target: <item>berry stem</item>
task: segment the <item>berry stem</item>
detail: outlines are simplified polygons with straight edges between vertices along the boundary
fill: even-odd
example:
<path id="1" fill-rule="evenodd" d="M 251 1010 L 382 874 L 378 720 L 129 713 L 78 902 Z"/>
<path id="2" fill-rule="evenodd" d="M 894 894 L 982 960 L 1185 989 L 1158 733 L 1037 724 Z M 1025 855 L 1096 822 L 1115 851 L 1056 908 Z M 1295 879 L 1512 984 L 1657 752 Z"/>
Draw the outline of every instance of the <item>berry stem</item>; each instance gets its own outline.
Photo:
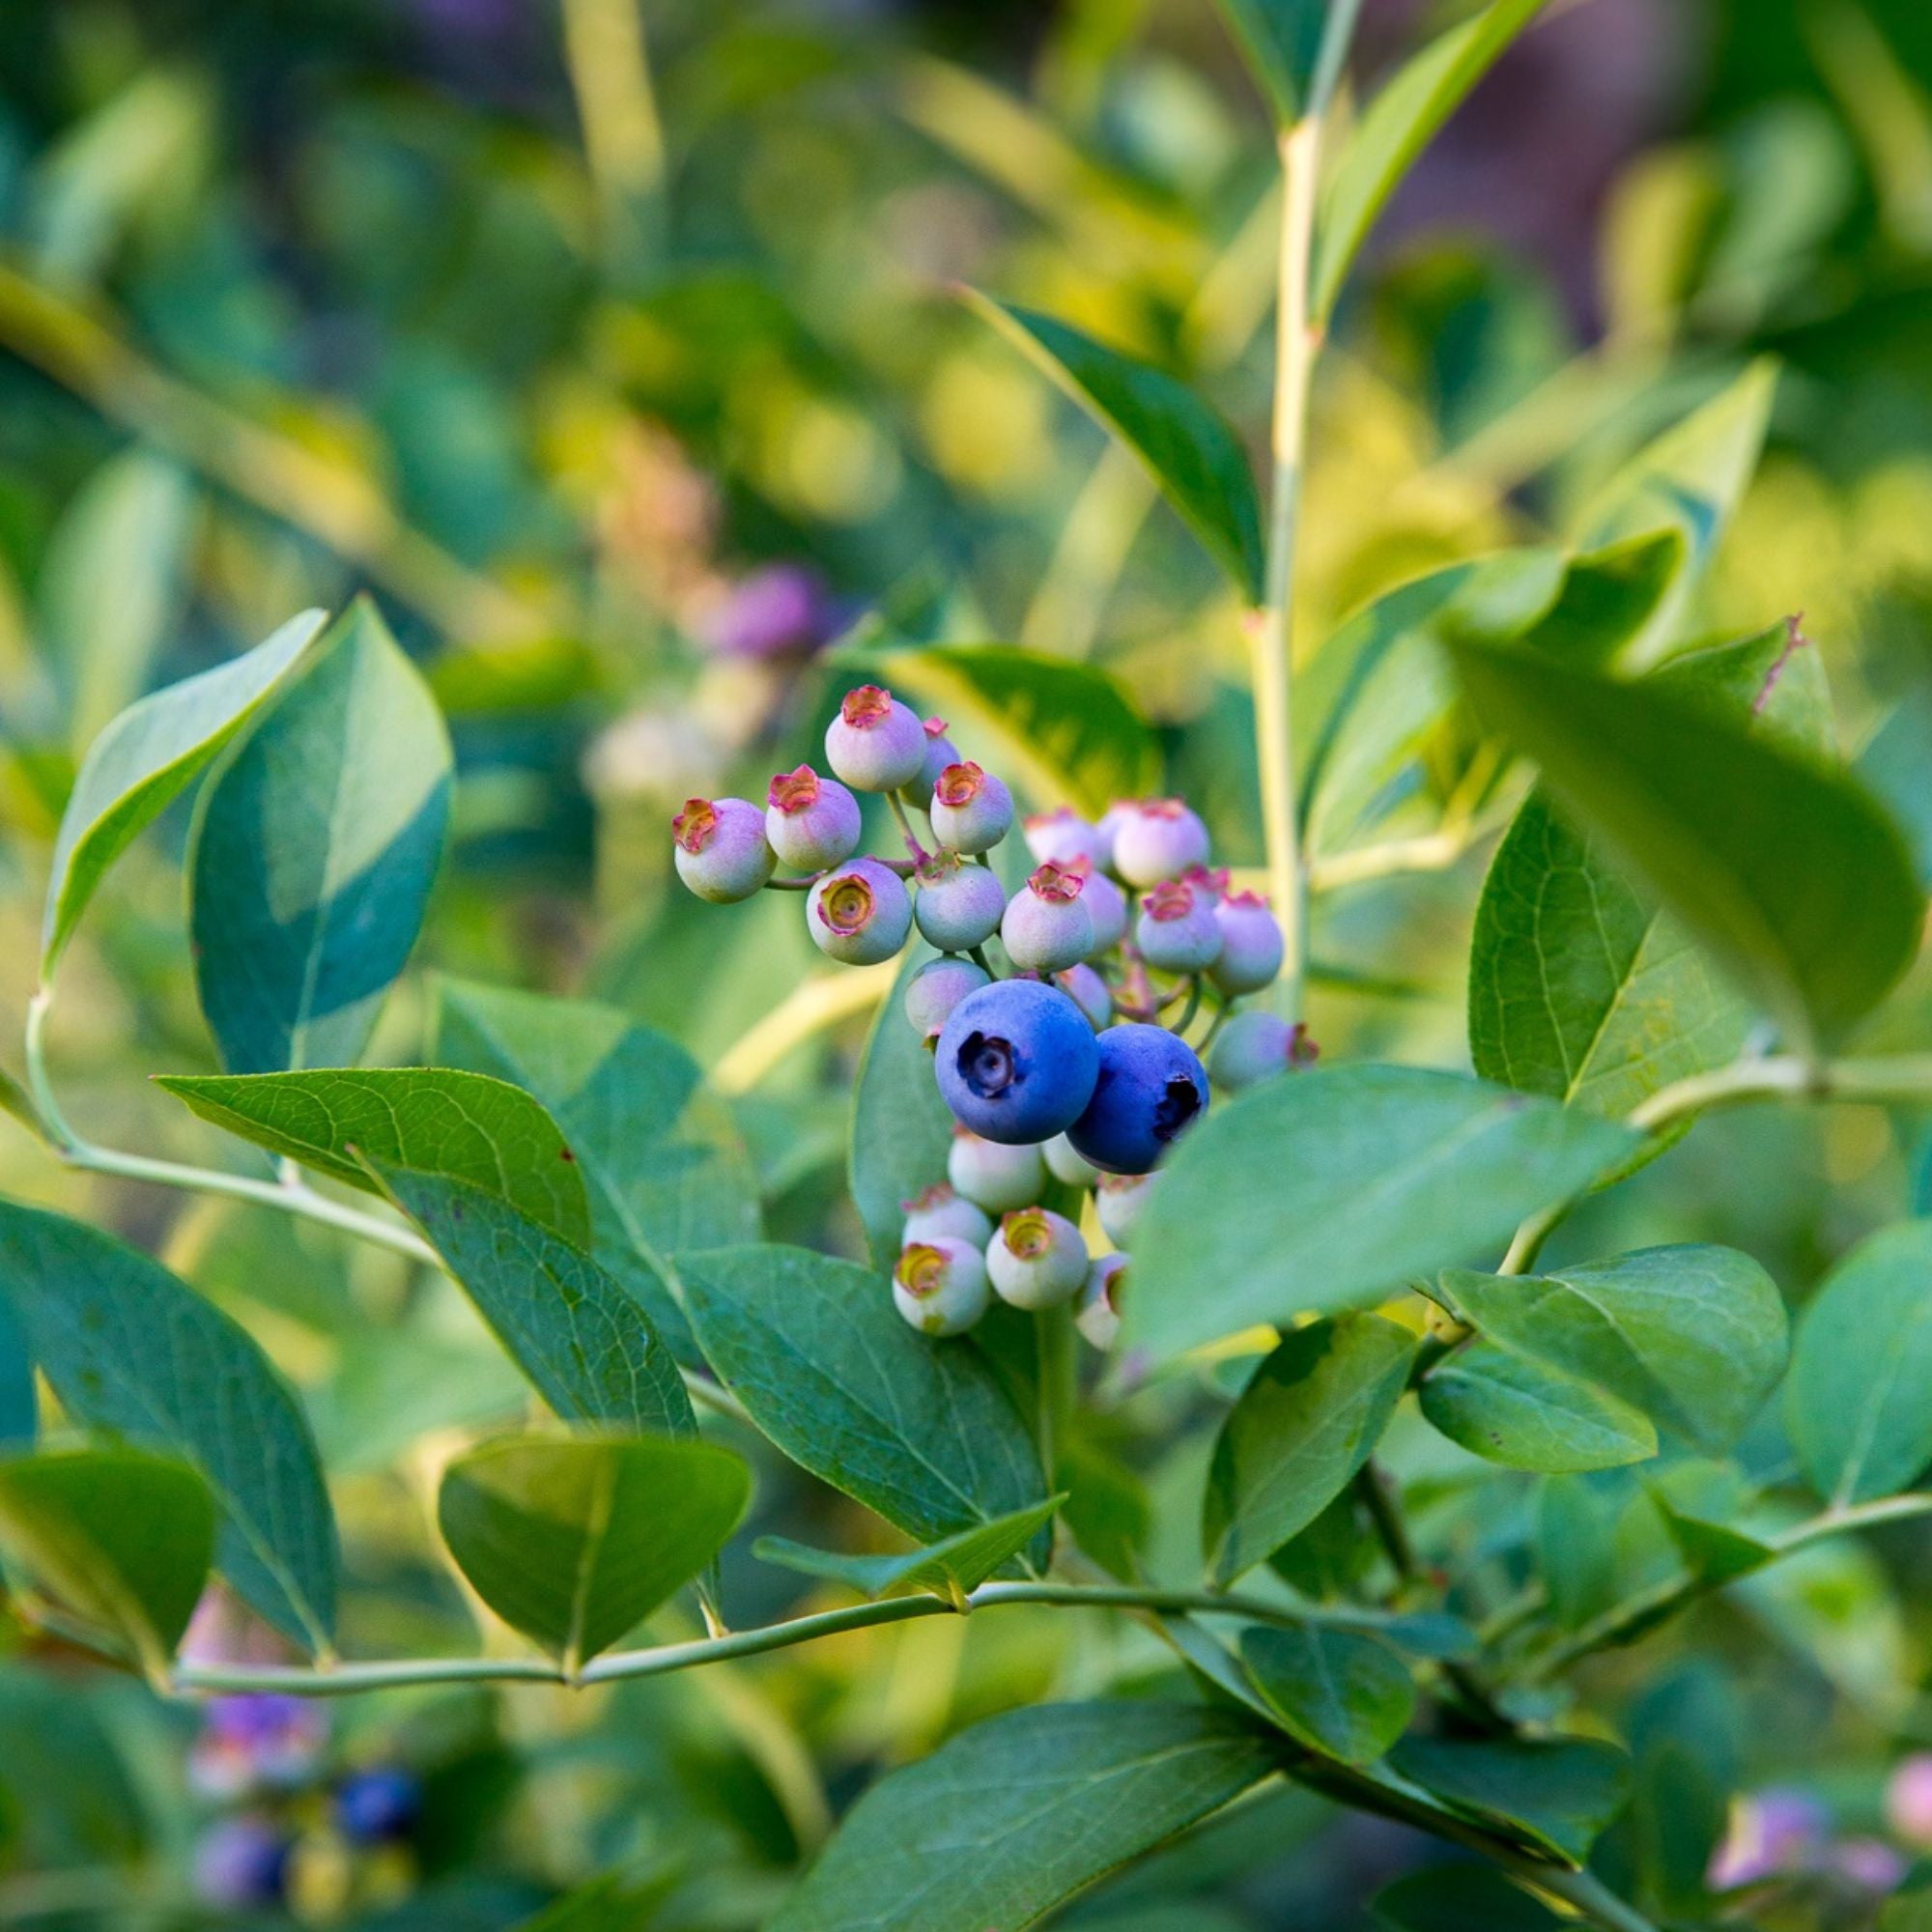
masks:
<path id="1" fill-rule="evenodd" d="M 1173 1025 L 1173 1030 L 1176 1034 L 1184 1036 L 1196 1017 L 1201 1004 L 1203 982 L 1200 975 L 1191 975 L 1188 982 L 1186 1003 L 1179 1017 Z"/>
<path id="2" fill-rule="evenodd" d="M 923 862 L 927 855 L 916 837 L 901 793 L 896 790 L 886 794 L 889 805 L 897 822 L 915 867 Z"/>
<path id="3" fill-rule="evenodd" d="M 766 880 L 762 889 L 782 892 L 808 892 L 826 875 L 821 871 L 796 877 L 773 877 Z"/>
<path id="4" fill-rule="evenodd" d="M 999 977 L 987 955 L 982 944 L 967 949 L 967 956 L 988 976 L 989 980 L 997 980 Z"/>

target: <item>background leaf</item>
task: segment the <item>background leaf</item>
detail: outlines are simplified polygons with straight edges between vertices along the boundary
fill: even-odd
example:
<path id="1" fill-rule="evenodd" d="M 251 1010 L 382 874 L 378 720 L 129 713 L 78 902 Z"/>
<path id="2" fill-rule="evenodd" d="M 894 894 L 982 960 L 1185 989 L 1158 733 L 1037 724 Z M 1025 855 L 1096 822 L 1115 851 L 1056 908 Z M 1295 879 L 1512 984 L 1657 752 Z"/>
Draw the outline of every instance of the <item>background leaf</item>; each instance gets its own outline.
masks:
<path id="1" fill-rule="evenodd" d="M 400 974 L 416 940 L 440 859 L 449 809 L 452 756 L 442 719 L 422 678 L 395 643 L 372 603 L 360 598 L 327 632 L 204 793 L 189 859 L 196 980 L 203 1008 L 229 1072 L 247 1073 L 353 1065 L 360 1056 L 388 987 Z"/>
<path id="2" fill-rule="evenodd" d="M 249 653 L 143 697 L 118 716 L 93 743 L 81 764 L 66 807 L 54 847 L 43 929 L 41 972 L 43 982 L 51 979 L 58 958 L 101 877 L 127 845 L 181 793 L 243 724 L 301 656 L 326 621 L 326 612 L 311 610 L 293 619 Z"/>
<path id="3" fill-rule="evenodd" d="M 1252 1681 L 1290 1733 L 1312 1748 L 1351 1764 L 1366 1764 L 1386 1753 L 1405 1729 L 1416 1706 L 1415 1687 L 1407 1666 L 1394 1650 L 1374 1635 L 1316 1623 L 1293 1627 L 1251 1626 L 1242 1632 L 1239 1654 Z"/>
<path id="4" fill-rule="evenodd" d="M 1136 453 L 1179 513 L 1251 606 L 1261 599 L 1264 550 L 1259 500 L 1246 453 L 1226 421 L 1175 377 L 1114 350 L 1052 317 L 967 291 L 968 303 Z"/>
<path id="5" fill-rule="evenodd" d="M 59 1215 L 0 1202 L 0 1285 L 11 1297 L 38 1363 L 69 1414 L 87 1425 L 185 1461 L 207 1480 L 221 1513 L 215 1563 L 239 1594 L 286 1635 L 313 1651 L 326 1652 L 332 1630 L 337 1563 L 333 1520 L 315 1449 L 301 1411 L 254 1340 L 157 1264 L 115 1238 Z"/>
<path id="6" fill-rule="evenodd" d="M 511 1626 L 537 1641 L 572 1674 L 699 1575 L 737 1526 L 750 1500 L 752 1479 L 743 1459 L 720 1445 L 692 1441 L 518 1438 L 488 1443 L 456 1460 L 444 1473 L 439 1495 L 439 1524 L 452 1554 L 480 1597 Z"/>
<path id="7" fill-rule="evenodd" d="M 1623 1807 L 1628 1795 L 1629 1762 L 1623 1752 L 1607 1745 L 1578 1738 L 1461 1741 L 1410 1737 L 1398 1746 L 1389 1762 L 1396 1771 L 1478 1822 L 1500 1821 L 1526 1835 L 1530 1842 L 1573 1865 L 1580 1865 L 1594 1841 Z"/>
<path id="8" fill-rule="evenodd" d="M 713 1369 L 773 1442 L 803 1466 L 923 1542 L 931 1543 L 1042 1502 L 1046 1495 L 1034 1438 L 982 1357 L 964 1340 L 935 1344 L 918 1335 L 896 1315 L 884 1278 L 853 1264 L 789 1247 L 753 1246 L 691 1257 L 684 1270 L 694 1326 Z"/>
<path id="9" fill-rule="evenodd" d="M 1237 1718 L 1201 1707 L 1141 1701 L 1039 1706 L 1009 1713 L 960 1733 L 929 1757 L 893 1773 L 865 1795 L 809 1874 L 768 1922 L 768 1932 L 1015 1932 L 1092 1881 L 1205 1817 L 1269 1774 L 1275 1761 L 1264 1736 Z"/>
<path id="10" fill-rule="evenodd" d="M 26 1569 L 68 1608 L 110 1635 L 158 1683 L 200 1598 L 213 1552 L 216 1512 L 207 1485 L 193 1469 L 178 1461 L 128 1450 L 90 1450 L 0 1459 L 0 1551 Z"/>
<path id="11" fill-rule="evenodd" d="M 158 1076 L 156 1082 L 206 1121 L 321 1173 L 369 1191 L 376 1187 L 364 1160 L 446 1177 L 498 1196 L 576 1247 L 589 1246 L 590 1210 L 574 1151 L 541 1104 L 522 1089 L 481 1073 L 436 1068 L 320 1069 L 258 1075 Z"/>
<path id="12" fill-rule="evenodd" d="M 1286 126 L 1296 118 L 1320 50 L 1323 25 L 1329 10 L 1328 0 L 1220 0 L 1220 9 L 1279 125 Z"/>
<path id="13" fill-rule="evenodd" d="M 1659 1448 L 1655 1428 L 1647 1416 L 1606 1389 L 1548 1362 L 1494 1343 L 1480 1341 L 1463 1347 L 1440 1362 L 1421 1383 L 1421 1411 L 1437 1430 L 1476 1455 L 1509 1467 L 1564 1474 L 1618 1466 L 1654 1456 Z"/>
<path id="14" fill-rule="evenodd" d="M 1562 1932 L 1577 1921 L 1559 1917 L 1490 1867 L 1471 1863 L 1428 1868 L 1409 1874 L 1378 1893 L 1369 1906 L 1374 1922 L 1391 1932 Z"/>
<path id="15" fill-rule="evenodd" d="M 1133 1289 L 1124 1310 L 1123 1343 L 1160 1358 L 1258 1323 L 1374 1302 L 1407 1279 L 1508 1236 L 1525 1215 L 1578 1189 L 1635 1144 L 1622 1128 L 1456 1075 L 1411 1067 L 1356 1065 L 1316 1069 L 1256 1088 L 1218 1108 L 1180 1141 L 1136 1234 Z"/>
<path id="16" fill-rule="evenodd" d="M 1405 1389 L 1417 1344 L 1414 1333 L 1378 1315 L 1353 1313 L 1293 1329 L 1260 1365 L 1226 1418 L 1216 1439 L 1205 1503 L 1204 1546 L 1215 1583 L 1225 1586 L 1296 1535 L 1337 1496 L 1368 1459 L 1384 1431 Z"/>
<path id="17" fill-rule="evenodd" d="M 1066 1500 L 1064 1494 L 920 1548 L 895 1554 L 853 1555 L 814 1548 L 782 1537 L 763 1537 L 753 1546 L 753 1554 L 762 1560 L 805 1574 L 846 1583 L 871 1599 L 922 1591 L 952 1599 L 969 1592 L 1022 1553 Z"/>

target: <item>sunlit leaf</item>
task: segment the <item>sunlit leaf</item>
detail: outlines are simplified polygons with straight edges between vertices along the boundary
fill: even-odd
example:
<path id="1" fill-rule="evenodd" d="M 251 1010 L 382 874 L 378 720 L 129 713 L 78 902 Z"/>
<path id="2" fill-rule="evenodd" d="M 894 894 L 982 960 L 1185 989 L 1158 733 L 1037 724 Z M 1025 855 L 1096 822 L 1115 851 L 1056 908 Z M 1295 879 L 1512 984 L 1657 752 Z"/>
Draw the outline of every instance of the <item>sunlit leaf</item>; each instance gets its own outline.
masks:
<path id="1" fill-rule="evenodd" d="M 1438 1364 L 1421 1383 L 1421 1411 L 1436 1429 L 1476 1455 L 1510 1467 L 1551 1473 L 1585 1471 L 1621 1465 L 1656 1455 L 1657 1430 L 1645 1414 L 1605 1388 L 1541 1359 L 1494 1343 L 1480 1341 L 1461 1349 Z"/>

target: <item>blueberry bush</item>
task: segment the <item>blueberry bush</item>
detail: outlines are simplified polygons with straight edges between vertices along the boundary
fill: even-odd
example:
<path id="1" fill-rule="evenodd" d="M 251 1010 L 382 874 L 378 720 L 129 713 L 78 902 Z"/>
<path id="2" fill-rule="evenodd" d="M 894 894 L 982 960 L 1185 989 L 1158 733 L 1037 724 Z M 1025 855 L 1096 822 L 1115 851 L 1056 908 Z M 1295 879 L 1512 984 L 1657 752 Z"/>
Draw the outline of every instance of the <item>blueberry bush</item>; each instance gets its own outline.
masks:
<path id="1" fill-rule="evenodd" d="M 524 556 L 423 534 L 306 430 L 281 430 L 143 362 L 74 290 L 146 169 L 97 179 L 81 145 L 36 276 L 0 263 L 0 343 L 164 452 L 120 451 L 43 545 L 50 630 L 92 639 L 46 691 L 12 686 L 14 867 L 35 894 L 0 1231 L 0 1922 L 1002 1932 L 1048 1920 L 1108 1932 L 1373 1923 L 1391 1932 L 1932 1925 L 1932 1758 L 1921 1689 L 1932 1437 L 1932 1004 L 1919 957 L 1932 867 L 1932 719 L 1917 649 L 1844 642 L 1861 610 L 1889 636 L 1932 562 L 1896 533 L 1867 577 L 1759 472 L 1781 395 L 1821 406 L 1761 351 L 1818 355 L 1818 292 L 1857 281 L 1802 132 L 1697 202 L 1662 161 L 1633 199 L 1683 245 L 1629 272 L 1605 341 L 1499 398 L 1487 357 L 1547 315 L 1459 260 L 1378 270 L 1382 220 L 1467 98 L 1573 10 L 1499 0 L 1404 28 L 1350 0 L 1220 0 L 1221 30 L 1269 130 L 1237 233 L 1220 235 L 931 52 L 891 71 L 908 121 L 1062 231 L 1003 260 L 938 200 L 889 212 L 961 287 L 910 304 L 959 386 L 923 429 L 948 486 L 1003 488 L 980 398 L 1076 440 L 1087 470 L 1008 643 L 1009 531 L 969 568 L 864 492 L 895 466 L 836 354 L 663 240 L 661 128 L 609 78 L 641 63 L 644 10 L 568 0 L 563 19 L 609 288 L 581 329 L 478 299 L 458 336 L 544 331 L 538 413 L 560 447 L 596 407 L 559 369 L 624 365 L 614 459 L 652 478 L 637 528 L 600 512 L 665 632 L 703 641 L 705 670 L 639 702 L 623 591 L 577 582 L 566 458 Z M 882 526 L 824 571 L 780 557 L 724 579 L 691 448 L 708 443 L 762 512 Z M 694 126 L 840 69 L 769 24 L 693 80 Z M 772 251 L 823 169 L 827 259 L 886 214 L 803 136 Z M 1931 250 L 1896 119 L 1866 137 L 1891 263 Z M 1195 79 L 1165 62 L 1118 138 L 1176 169 Z M 526 484 L 423 448 L 416 513 L 498 487 L 505 547 Z M 1846 13 L 1818 58 L 1912 106 L 1881 34 Z M 160 339 L 220 249 L 127 269 Z M 1434 472 L 1373 342 L 1465 434 Z M 166 680 L 163 617 L 263 638 Z M 200 107 L 159 69 L 128 113 L 164 155 Z M 585 804 L 598 814 L 599 915 L 558 910 Z M 466 244 L 550 259 L 511 192 Z M 268 608 L 318 542 L 343 566 L 318 609 Z M 404 387 L 492 416 L 419 336 Z M 125 1009 L 156 1050 L 147 1089 L 91 1036 Z M 393 220 L 413 190 L 402 166 L 364 191 Z M 580 790 L 554 774 L 596 717 Z M 1483 506 L 1430 520 L 1473 470 Z M 916 345 L 869 343 L 901 381 Z"/>

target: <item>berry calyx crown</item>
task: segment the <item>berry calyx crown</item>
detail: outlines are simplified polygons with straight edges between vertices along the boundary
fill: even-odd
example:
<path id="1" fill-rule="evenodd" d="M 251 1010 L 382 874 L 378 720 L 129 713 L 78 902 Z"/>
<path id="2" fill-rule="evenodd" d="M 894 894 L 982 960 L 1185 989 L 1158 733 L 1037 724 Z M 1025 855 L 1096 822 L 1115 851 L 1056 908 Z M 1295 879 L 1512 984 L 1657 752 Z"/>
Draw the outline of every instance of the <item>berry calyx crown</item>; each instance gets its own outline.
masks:
<path id="1" fill-rule="evenodd" d="M 1018 1259 L 1028 1261 L 1036 1260 L 1047 1254 L 1054 1245 L 1053 1231 L 1042 1208 L 1035 1207 L 1008 1212 L 1001 1221 L 1002 1236 L 1008 1249 Z"/>
<path id="2" fill-rule="evenodd" d="M 1085 871 L 1049 861 L 1037 867 L 1028 878 L 1028 888 L 1037 898 L 1049 903 L 1070 903 L 1078 898 L 1086 883 Z"/>
<path id="3" fill-rule="evenodd" d="M 1149 891 L 1142 903 L 1148 916 L 1159 923 L 1187 918 L 1194 910 L 1196 903 L 1194 889 L 1182 879 L 1159 883 Z"/>
<path id="4" fill-rule="evenodd" d="M 978 763 L 969 760 L 948 765 L 941 773 L 933 790 L 936 801 L 951 807 L 960 807 L 968 804 L 983 790 L 987 776 Z"/>
<path id="5" fill-rule="evenodd" d="M 950 1260 L 941 1247 L 929 1242 L 916 1242 L 907 1245 L 902 1251 L 895 1271 L 898 1284 L 911 1295 L 923 1299 L 937 1293 L 944 1287 Z"/>
<path id="6" fill-rule="evenodd" d="M 864 685 L 849 691 L 841 700 L 840 715 L 847 725 L 862 729 L 870 728 L 882 723 L 892 714 L 894 700 L 889 691 L 877 686 Z"/>
<path id="7" fill-rule="evenodd" d="M 775 775 L 768 786 L 768 803 L 784 814 L 791 815 L 808 810 L 818 801 L 823 789 L 819 776 L 809 764 L 801 764 L 788 774 Z"/>
<path id="8" fill-rule="evenodd" d="M 674 841 L 687 852 L 695 855 L 702 851 L 719 826 L 720 816 L 713 802 L 702 798 L 687 798 L 683 810 L 671 820 Z"/>
<path id="9" fill-rule="evenodd" d="M 863 931 L 872 919 L 875 909 L 874 895 L 868 882 L 855 871 L 838 875 L 829 882 L 819 900 L 820 914 L 829 929 L 840 936 L 850 936 Z"/>

